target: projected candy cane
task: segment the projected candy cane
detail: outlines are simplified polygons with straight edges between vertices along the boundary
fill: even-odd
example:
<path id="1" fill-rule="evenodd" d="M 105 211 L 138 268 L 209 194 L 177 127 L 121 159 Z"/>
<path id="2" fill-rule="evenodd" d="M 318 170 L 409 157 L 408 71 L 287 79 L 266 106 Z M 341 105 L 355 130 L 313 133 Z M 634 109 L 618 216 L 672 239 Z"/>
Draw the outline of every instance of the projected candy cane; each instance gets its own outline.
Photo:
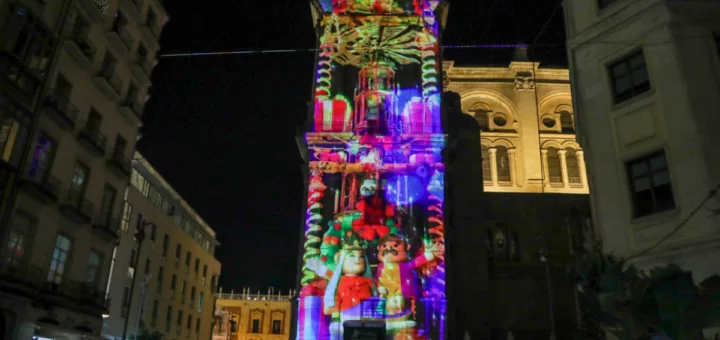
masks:
<path id="1" fill-rule="evenodd" d="M 416 40 L 417 43 L 422 55 L 422 78 L 423 98 L 425 100 L 438 93 L 438 78 L 436 56 L 437 55 L 436 51 L 437 45 L 435 37 L 427 29 L 423 32 L 418 34 Z"/>
<path id="2" fill-rule="evenodd" d="M 339 32 L 338 16 L 333 14 L 329 22 L 326 24 L 324 33 L 321 39 L 319 58 L 315 94 L 315 98 L 318 100 L 326 100 L 330 99 L 331 94 L 332 64 L 333 44 L 335 44 L 337 39 L 336 38 L 337 33 L 333 33 L 331 28 L 335 28 L 335 32 Z"/>
<path id="3" fill-rule="evenodd" d="M 306 239 L 304 246 L 305 252 L 303 256 L 304 263 L 302 269 L 303 273 L 303 277 L 301 281 L 303 285 L 307 284 L 316 278 L 316 274 L 306 266 L 306 261 L 310 258 L 319 257 L 323 233 L 322 226 L 322 217 L 321 213 L 323 208 L 322 200 L 324 196 L 324 193 L 327 188 L 322 181 L 322 176 L 320 172 L 313 172 L 310 178 L 308 193 L 306 227 L 305 235 Z"/>

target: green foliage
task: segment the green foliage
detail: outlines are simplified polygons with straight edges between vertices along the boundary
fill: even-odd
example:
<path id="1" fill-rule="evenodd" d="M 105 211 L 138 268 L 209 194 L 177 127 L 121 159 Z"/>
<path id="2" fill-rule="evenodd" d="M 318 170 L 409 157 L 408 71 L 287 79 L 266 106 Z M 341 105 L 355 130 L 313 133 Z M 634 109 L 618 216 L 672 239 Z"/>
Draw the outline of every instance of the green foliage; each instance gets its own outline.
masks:
<path id="1" fill-rule="evenodd" d="M 705 280 L 697 286 L 693 282 L 691 274 L 674 265 L 654 268 L 647 274 L 638 270 L 633 266 L 626 266 L 625 261 L 604 255 L 597 250 L 584 254 L 577 262 L 574 269 L 576 280 L 581 288 L 584 306 L 589 320 L 601 328 L 612 333 L 620 339 L 636 339 L 647 338 L 654 333 L 663 333 L 675 340 L 693 340 L 704 328 L 720 326 L 720 276 L 715 275 Z"/>

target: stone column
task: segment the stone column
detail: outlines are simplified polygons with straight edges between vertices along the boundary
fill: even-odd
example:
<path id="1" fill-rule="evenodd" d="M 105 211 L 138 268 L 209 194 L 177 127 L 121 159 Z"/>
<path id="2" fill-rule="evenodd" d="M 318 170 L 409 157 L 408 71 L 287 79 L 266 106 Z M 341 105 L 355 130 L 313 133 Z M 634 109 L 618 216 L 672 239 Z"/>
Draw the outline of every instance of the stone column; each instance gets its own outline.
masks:
<path id="1" fill-rule="evenodd" d="M 558 154 L 560 159 L 563 185 L 564 189 L 569 187 L 569 182 L 567 169 L 566 156 L 567 151 L 565 150 L 558 150 Z"/>
<path id="2" fill-rule="evenodd" d="M 576 152 L 579 168 L 579 170 L 581 178 L 581 182 L 584 188 L 588 188 L 586 169 L 585 163 L 584 160 L 584 151 L 580 150 L 577 150 Z"/>
<path id="3" fill-rule="evenodd" d="M 494 147 L 490 147 L 489 150 L 491 173 L 492 185 L 494 186 L 498 186 L 497 162 L 496 155 L 497 149 Z"/>
<path id="4" fill-rule="evenodd" d="M 512 186 L 516 186 L 517 182 L 516 175 L 515 170 L 516 172 L 515 159 L 515 153 L 516 151 L 513 147 L 512 149 L 508 149 L 508 154 L 510 170 L 510 174 L 511 184 Z"/>
<path id="5" fill-rule="evenodd" d="M 541 152 L 542 156 L 543 172 L 543 187 L 550 186 L 549 170 L 548 155 L 547 157 L 548 151 L 547 149 L 542 149 Z"/>

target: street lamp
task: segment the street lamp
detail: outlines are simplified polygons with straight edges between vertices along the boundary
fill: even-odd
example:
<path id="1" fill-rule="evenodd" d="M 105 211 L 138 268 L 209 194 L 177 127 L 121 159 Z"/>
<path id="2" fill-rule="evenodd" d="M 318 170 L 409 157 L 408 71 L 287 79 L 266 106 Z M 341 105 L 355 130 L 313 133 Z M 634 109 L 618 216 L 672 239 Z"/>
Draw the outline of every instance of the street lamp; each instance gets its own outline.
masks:
<path id="1" fill-rule="evenodd" d="M 138 266 L 141 250 L 142 244 L 146 236 L 145 227 L 150 225 L 155 226 L 155 224 L 151 222 L 146 222 L 142 217 L 142 215 L 138 215 L 137 227 L 135 232 L 134 237 L 138 244 L 138 250 L 135 257 L 133 266 L 134 270 L 130 288 L 129 296 L 128 309 L 128 315 L 126 315 L 123 330 L 122 340 L 126 340 L 126 337 L 129 319 L 129 312 L 131 309 L 132 304 L 135 285 L 137 275 L 136 271 Z"/>

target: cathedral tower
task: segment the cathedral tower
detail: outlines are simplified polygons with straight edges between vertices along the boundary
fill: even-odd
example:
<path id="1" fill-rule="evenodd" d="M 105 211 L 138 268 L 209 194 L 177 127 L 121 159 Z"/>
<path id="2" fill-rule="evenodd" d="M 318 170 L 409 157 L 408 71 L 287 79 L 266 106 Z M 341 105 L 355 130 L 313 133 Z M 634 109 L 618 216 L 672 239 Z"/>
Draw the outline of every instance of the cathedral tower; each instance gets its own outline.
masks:
<path id="1" fill-rule="evenodd" d="M 441 122 L 441 93 L 439 35 L 447 6 L 440 0 L 312 0 L 312 11 L 319 38 L 316 79 L 310 118 L 300 142 L 307 166 L 307 212 L 302 239 L 299 307 L 297 317 L 297 339 L 342 339 L 343 331 L 358 321 L 368 321 L 389 339 L 444 339 L 446 307 L 444 235 L 444 165 L 442 154 L 446 139 Z"/>

